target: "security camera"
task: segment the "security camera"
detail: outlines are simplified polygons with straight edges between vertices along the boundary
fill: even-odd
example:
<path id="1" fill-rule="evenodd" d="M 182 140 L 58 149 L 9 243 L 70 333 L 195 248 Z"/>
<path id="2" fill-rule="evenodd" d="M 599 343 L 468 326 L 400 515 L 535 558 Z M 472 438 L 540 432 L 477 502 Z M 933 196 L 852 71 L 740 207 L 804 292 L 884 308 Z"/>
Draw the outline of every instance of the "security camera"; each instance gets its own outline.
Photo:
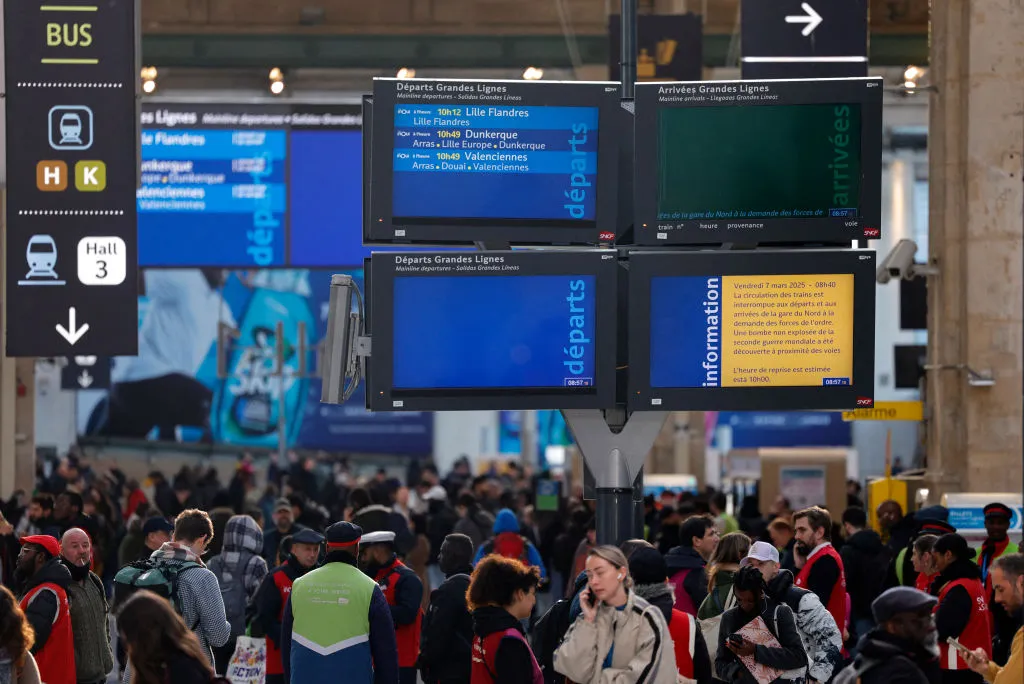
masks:
<path id="1" fill-rule="evenodd" d="M 917 251 L 917 245 L 913 240 L 901 239 L 879 265 L 876 274 L 876 279 L 879 284 L 887 284 L 890 280 L 899 278 L 910 279 L 915 275 L 914 266 L 914 257 Z"/>

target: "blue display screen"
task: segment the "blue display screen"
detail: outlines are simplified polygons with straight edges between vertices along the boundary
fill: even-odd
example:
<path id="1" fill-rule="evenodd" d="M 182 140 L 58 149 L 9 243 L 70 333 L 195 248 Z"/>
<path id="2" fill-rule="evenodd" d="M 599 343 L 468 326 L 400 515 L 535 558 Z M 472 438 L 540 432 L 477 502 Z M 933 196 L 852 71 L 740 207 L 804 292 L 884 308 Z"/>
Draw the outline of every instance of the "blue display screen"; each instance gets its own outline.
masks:
<path id="1" fill-rule="evenodd" d="M 593 387 L 595 372 L 594 348 L 596 277 L 592 275 L 527 275 L 521 276 L 478 276 L 398 277 L 394 278 L 393 315 L 393 385 L 395 389 L 524 388 Z"/>
<path id="2" fill-rule="evenodd" d="M 361 131 L 354 129 L 314 130 L 267 129 L 145 129 L 142 136 L 143 183 L 137 194 L 140 266 L 170 267 L 195 266 L 246 267 L 305 266 L 357 266 L 370 251 L 362 246 L 362 180 Z"/>
<path id="3" fill-rule="evenodd" d="M 596 217 L 596 196 L 598 165 L 598 107 L 593 107 L 400 104 L 394 106 L 394 127 L 392 216 L 399 219 L 499 219 L 565 221 L 594 221 Z"/>
<path id="4" fill-rule="evenodd" d="M 707 298 L 706 277 L 652 277 L 650 286 L 651 304 L 650 324 L 651 328 L 650 385 L 657 388 L 676 387 L 701 387 L 706 381 L 707 375 L 702 363 L 706 357 L 706 332 L 708 325 L 704 303 Z"/>

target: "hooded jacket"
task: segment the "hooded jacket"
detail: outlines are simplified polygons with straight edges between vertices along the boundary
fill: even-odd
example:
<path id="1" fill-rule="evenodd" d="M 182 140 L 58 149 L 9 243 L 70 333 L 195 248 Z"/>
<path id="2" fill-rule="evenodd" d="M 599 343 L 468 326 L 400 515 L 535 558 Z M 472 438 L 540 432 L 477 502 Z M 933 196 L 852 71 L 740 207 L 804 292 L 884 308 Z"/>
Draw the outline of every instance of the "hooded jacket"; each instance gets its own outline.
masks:
<path id="1" fill-rule="evenodd" d="M 858 655 L 852 664 L 837 676 L 837 681 L 844 681 L 851 674 L 850 669 L 865 668 L 860 675 L 860 684 L 940 684 L 941 672 L 937 656 L 926 651 L 923 647 L 906 641 L 881 629 L 876 629 L 863 636 L 858 645 Z"/>
<path id="2" fill-rule="evenodd" d="M 506 636 L 502 638 L 493 659 L 494 663 L 494 684 L 527 684 L 534 679 L 534 658 L 525 638 L 519 639 Z M 492 634 L 512 629 L 522 632 L 522 626 L 519 620 L 502 608 L 493 606 L 483 606 L 473 611 L 472 615 L 474 636 L 483 639 Z"/>
<path id="3" fill-rule="evenodd" d="M 227 582 L 242 580 L 247 601 L 254 596 L 263 579 L 269 573 L 267 564 L 260 554 L 264 545 L 263 533 L 254 519 L 247 515 L 238 515 L 230 518 L 225 525 L 222 552 L 210 560 L 209 568 L 221 581 L 222 589 Z"/>
<path id="4" fill-rule="evenodd" d="M 646 600 L 661 611 L 671 634 L 673 627 L 674 597 L 671 587 L 665 583 L 638 585 L 632 589 L 637 596 Z M 694 622 L 694 642 L 693 651 L 690 655 L 693 662 L 693 678 L 700 684 L 711 682 L 713 675 L 712 666 L 706 643 L 698 624 Z M 681 644 L 675 643 L 677 653 Z"/>
<path id="5" fill-rule="evenodd" d="M 794 576 L 789 570 L 780 570 L 776 577 L 767 585 L 769 600 L 774 604 L 784 603 L 793 611 L 797 629 L 809 661 L 809 677 L 818 682 L 829 681 L 843 660 L 842 652 L 843 646 L 842 636 L 831 615 L 814 592 L 793 586 Z"/>
<path id="6" fill-rule="evenodd" d="M 520 535 L 520 525 L 515 513 L 510 509 L 505 508 L 500 510 L 496 517 L 492 530 L 494 535 L 493 539 L 480 546 L 473 561 L 474 567 L 484 557 L 494 552 L 496 544 L 500 542 L 499 536 L 504 535 L 516 536 L 521 537 L 525 552 L 527 565 L 538 568 L 542 579 L 546 579 L 547 575 L 542 558 L 534 545 Z"/>
<path id="7" fill-rule="evenodd" d="M 695 615 L 707 595 L 707 585 L 706 562 L 694 548 L 686 546 L 678 546 L 673 548 L 665 555 L 665 559 L 669 578 L 675 592 L 676 602 L 676 608 Z M 683 592 L 687 595 L 692 603 L 692 611 L 680 599 Z"/>
<path id="8" fill-rule="evenodd" d="M 846 576 L 846 588 L 851 600 L 851 621 L 864 620 L 873 621 L 871 603 L 884 591 L 885 577 L 879 570 L 888 566 L 891 556 L 889 549 L 883 545 L 879 534 L 873 530 L 863 529 L 851 535 L 840 552 Z"/>
<path id="9" fill-rule="evenodd" d="M 673 645 L 662 611 L 630 590 L 622 611 L 603 603 L 599 604 L 594 622 L 590 622 L 582 615 L 574 622 L 554 655 L 554 669 L 577 684 L 601 684 L 606 681 L 627 684 L 676 684 L 678 675 Z M 610 650 L 612 657 L 611 667 L 606 671 L 603 665 Z"/>

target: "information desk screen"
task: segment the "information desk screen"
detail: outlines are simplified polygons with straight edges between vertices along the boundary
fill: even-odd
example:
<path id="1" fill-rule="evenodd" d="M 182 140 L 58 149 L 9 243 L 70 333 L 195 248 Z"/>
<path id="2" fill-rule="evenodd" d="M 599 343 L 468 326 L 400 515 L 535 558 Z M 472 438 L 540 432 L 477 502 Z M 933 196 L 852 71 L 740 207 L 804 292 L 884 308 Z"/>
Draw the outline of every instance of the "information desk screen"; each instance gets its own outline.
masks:
<path id="1" fill-rule="evenodd" d="M 636 165 L 635 206 L 638 244 L 777 243 L 822 243 L 849 244 L 852 240 L 880 237 L 881 200 L 882 78 L 852 78 L 787 81 L 747 81 L 638 84 L 636 91 Z"/>
<path id="2" fill-rule="evenodd" d="M 234 268 L 343 266 L 361 264 L 361 108 L 357 105 L 160 103 L 143 105 L 141 145 L 142 175 L 137 197 L 140 266 L 156 267 L 205 267 Z"/>
<path id="3" fill-rule="evenodd" d="M 715 252 L 637 252 L 630 255 L 630 405 L 633 410 L 770 410 L 849 409 L 873 405 L 875 294 L 874 251 L 803 251 Z"/>
<path id="4" fill-rule="evenodd" d="M 596 408 L 614 406 L 617 260 L 614 251 L 586 250 L 570 252 L 554 251 L 407 253 L 373 253 L 369 279 L 373 305 L 370 317 L 373 347 L 368 376 L 368 408 L 375 410 L 436 410 Z"/>
<path id="5" fill-rule="evenodd" d="M 469 243 L 492 240 L 513 243 L 595 243 L 614 239 L 617 183 L 616 136 L 612 123 L 619 105 L 615 83 L 375 79 L 372 109 L 370 210 L 366 229 L 368 242 L 398 242 Z"/>

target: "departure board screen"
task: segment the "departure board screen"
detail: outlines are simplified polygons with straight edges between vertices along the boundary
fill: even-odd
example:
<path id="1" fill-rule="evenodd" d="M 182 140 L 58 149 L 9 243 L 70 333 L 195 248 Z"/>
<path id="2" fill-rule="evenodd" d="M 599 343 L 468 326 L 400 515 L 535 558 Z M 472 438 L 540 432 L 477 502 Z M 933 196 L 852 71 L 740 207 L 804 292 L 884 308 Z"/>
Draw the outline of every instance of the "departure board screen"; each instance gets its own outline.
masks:
<path id="1" fill-rule="evenodd" d="M 681 410 L 672 402 L 706 401 L 718 410 L 755 410 L 797 402 L 796 409 L 859 407 L 873 402 L 874 253 L 863 251 L 766 252 L 748 253 L 640 253 L 631 255 L 630 380 L 637 400 L 645 396 L 647 407 L 669 404 L 669 410 Z"/>
<path id="2" fill-rule="evenodd" d="M 614 251 L 585 249 L 570 251 L 513 251 L 373 253 L 370 262 L 368 281 L 374 297 L 369 319 L 375 349 L 367 375 L 369 408 L 376 410 L 434 410 L 485 409 L 511 405 L 517 409 L 591 408 L 615 403 L 616 308 L 618 267 Z"/>
<path id="3" fill-rule="evenodd" d="M 617 91 L 613 84 L 587 83 L 375 79 L 369 163 L 373 179 L 366 231 L 368 242 L 407 242 L 462 243 L 497 240 L 516 244 L 597 242 L 614 240 L 617 172 Z"/>
<path id="4" fill-rule="evenodd" d="M 399 219 L 421 218 L 490 219 L 544 219 L 594 222 L 598 160 L 597 150 L 599 117 L 597 107 L 536 107 L 468 106 L 449 103 L 434 105 L 395 105 L 393 196 L 393 216 Z"/>
<path id="5" fill-rule="evenodd" d="M 637 242 L 641 244 L 762 243 L 824 243 L 847 244 L 852 240 L 880 237 L 881 185 L 881 79 L 872 78 L 641 84 L 636 89 L 636 200 Z"/>

